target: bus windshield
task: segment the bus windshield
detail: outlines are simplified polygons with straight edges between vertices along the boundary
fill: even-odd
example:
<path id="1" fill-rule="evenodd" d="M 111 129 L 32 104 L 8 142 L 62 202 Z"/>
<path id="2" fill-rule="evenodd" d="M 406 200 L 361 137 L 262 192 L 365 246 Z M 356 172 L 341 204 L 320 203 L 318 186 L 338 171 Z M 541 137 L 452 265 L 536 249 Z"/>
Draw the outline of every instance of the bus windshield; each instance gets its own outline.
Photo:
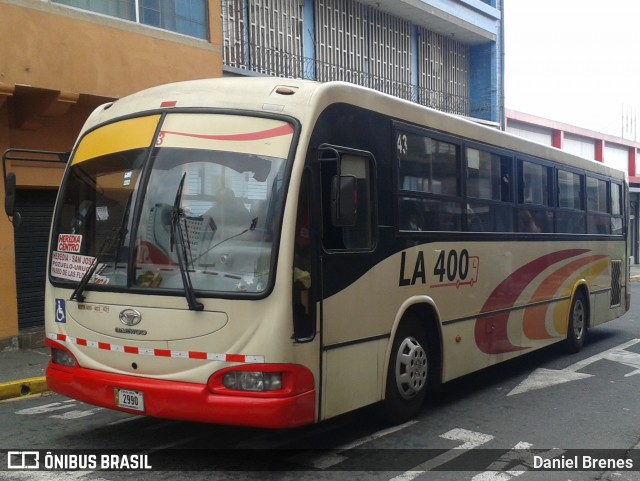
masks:
<path id="1" fill-rule="evenodd" d="M 62 187 L 53 232 L 50 273 L 53 283 L 99 285 L 101 289 L 138 289 L 194 290 L 201 296 L 214 296 L 218 293 L 260 293 L 266 290 L 272 269 L 274 235 L 281 219 L 283 178 L 294 127 L 280 120 L 233 115 L 177 113 L 125 120 L 91 131 L 79 143 Z"/>

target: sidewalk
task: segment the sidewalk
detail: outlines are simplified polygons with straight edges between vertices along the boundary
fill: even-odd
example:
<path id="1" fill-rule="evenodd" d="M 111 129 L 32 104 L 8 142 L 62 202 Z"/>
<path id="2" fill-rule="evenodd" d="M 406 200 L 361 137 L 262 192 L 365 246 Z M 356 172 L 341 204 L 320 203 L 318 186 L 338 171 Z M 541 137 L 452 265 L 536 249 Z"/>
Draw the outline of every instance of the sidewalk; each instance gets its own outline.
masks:
<path id="1" fill-rule="evenodd" d="M 0 351 L 0 401 L 28 395 L 41 393 L 48 390 L 44 375 L 49 358 L 49 349 L 45 347 L 35 347 L 23 349 L 7 349 Z M 632 265 L 630 275 L 631 282 L 640 282 L 640 265 Z"/>
<path id="2" fill-rule="evenodd" d="M 630 268 L 630 280 L 631 282 L 635 282 L 640 281 L 640 265 L 631 265 Z"/>
<path id="3" fill-rule="evenodd" d="M 27 395 L 41 393 L 48 390 L 44 376 L 46 367 L 49 359 L 49 348 L 40 348 L 21 349 L 0 351 L 0 400 L 10 399 Z"/>

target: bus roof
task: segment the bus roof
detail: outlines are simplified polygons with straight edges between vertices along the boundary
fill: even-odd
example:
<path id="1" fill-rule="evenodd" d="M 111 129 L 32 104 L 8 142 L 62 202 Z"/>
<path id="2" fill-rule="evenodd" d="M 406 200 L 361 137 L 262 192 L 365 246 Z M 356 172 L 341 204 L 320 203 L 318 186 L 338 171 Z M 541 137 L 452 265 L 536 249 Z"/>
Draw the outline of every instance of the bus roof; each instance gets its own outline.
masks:
<path id="1" fill-rule="evenodd" d="M 626 179 L 626 173 L 593 160 L 583 158 L 550 146 L 542 144 L 451 114 L 446 113 L 360 86 L 344 82 L 331 82 L 323 83 L 307 80 L 299 80 L 270 77 L 226 77 L 178 82 L 150 88 L 98 107 L 84 125 L 83 132 L 103 123 L 144 112 L 189 108 L 210 108 L 289 115 L 300 120 L 303 125 L 312 125 L 319 114 L 328 106 L 335 103 L 345 103 L 358 106 L 387 115 L 394 119 L 439 131 L 462 138 L 535 157 L 546 159 L 620 179 Z"/>

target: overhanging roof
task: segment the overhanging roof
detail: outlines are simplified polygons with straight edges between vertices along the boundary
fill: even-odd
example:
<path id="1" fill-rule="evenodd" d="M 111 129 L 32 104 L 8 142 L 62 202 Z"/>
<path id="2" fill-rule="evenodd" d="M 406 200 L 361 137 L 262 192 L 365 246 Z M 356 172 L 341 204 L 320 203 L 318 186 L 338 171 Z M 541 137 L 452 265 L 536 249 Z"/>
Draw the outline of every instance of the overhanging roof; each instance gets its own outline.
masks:
<path id="1" fill-rule="evenodd" d="M 361 3 L 366 4 L 425 28 L 429 30 L 454 39 L 463 43 L 471 45 L 497 41 L 501 16 L 501 12 L 480 0 L 357 0 Z"/>

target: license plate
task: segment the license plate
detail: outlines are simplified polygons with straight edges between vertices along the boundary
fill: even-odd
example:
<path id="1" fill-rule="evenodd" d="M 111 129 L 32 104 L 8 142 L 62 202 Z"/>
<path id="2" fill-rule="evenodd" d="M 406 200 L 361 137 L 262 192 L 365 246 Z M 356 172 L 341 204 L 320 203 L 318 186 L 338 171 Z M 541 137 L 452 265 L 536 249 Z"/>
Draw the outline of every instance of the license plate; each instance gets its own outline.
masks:
<path id="1" fill-rule="evenodd" d="M 144 397 L 142 391 L 136 391 L 118 388 L 114 388 L 114 394 L 116 406 L 123 408 L 139 411 L 144 411 Z"/>

